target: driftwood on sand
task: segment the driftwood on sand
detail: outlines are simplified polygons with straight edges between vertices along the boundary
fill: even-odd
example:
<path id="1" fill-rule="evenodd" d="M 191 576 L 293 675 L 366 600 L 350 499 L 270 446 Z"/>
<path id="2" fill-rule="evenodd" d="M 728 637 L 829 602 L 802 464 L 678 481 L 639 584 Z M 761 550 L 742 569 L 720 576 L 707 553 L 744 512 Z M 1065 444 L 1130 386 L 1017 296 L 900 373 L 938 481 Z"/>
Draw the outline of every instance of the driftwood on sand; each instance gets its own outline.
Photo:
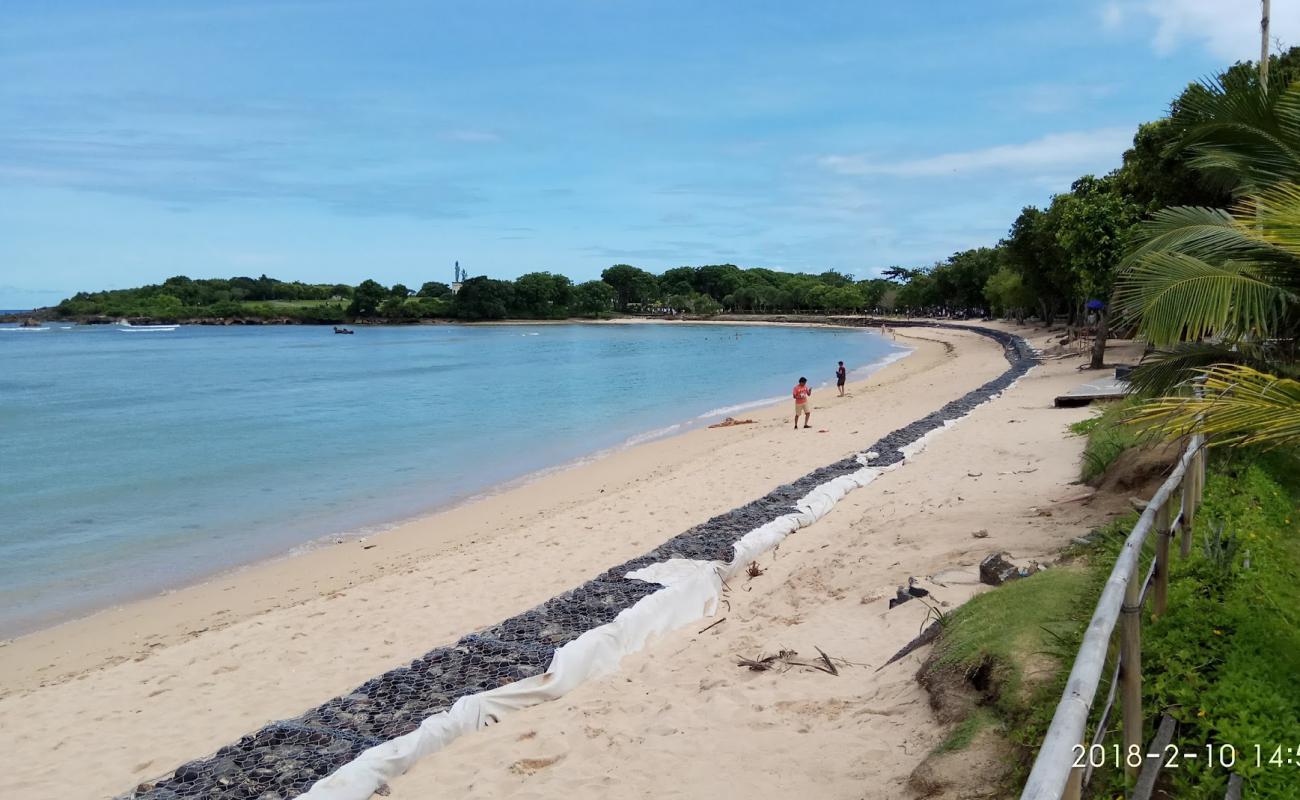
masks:
<path id="1" fill-rule="evenodd" d="M 737 665 L 746 667 L 753 671 L 775 671 L 784 672 L 793 667 L 810 668 L 838 676 L 839 670 L 832 659 L 821 648 L 814 646 L 820 657 L 812 660 L 799 659 L 797 651 L 781 649 L 777 654 L 763 657 L 758 659 L 738 658 Z"/>
<path id="2" fill-rule="evenodd" d="M 729 427 L 746 424 L 753 424 L 757 421 L 750 419 L 739 420 L 731 417 L 727 417 L 721 422 L 707 426 L 710 428 L 716 428 Z"/>

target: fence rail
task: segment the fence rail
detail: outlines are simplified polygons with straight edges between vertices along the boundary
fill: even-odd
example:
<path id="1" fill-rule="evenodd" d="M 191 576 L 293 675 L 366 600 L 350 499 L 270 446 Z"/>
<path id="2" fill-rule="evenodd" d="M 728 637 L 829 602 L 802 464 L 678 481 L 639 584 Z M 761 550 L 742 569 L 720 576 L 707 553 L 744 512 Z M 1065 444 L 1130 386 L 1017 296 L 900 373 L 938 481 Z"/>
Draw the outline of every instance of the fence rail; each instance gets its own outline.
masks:
<path id="1" fill-rule="evenodd" d="M 1092 771 L 1087 765 L 1092 746 L 1101 744 L 1116 696 L 1121 704 L 1122 756 L 1132 752 L 1143 756 L 1135 766 L 1124 757 L 1126 768 L 1135 780 L 1147 760 L 1142 734 L 1145 717 L 1141 704 L 1141 612 L 1149 596 L 1156 618 L 1166 611 L 1170 553 L 1173 536 L 1180 535 L 1179 550 L 1183 558 L 1190 555 L 1192 522 L 1201 502 L 1205 476 L 1204 438 L 1194 435 L 1171 473 L 1149 502 L 1125 542 L 1101 594 L 1082 641 L 1064 691 L 1023 790 L 1020 800 L 1078 800 Z M 1120 628 L 1119 652 L 1109 694 L 1094 739 L 1087 739 L 1086 729 L 1117 623 Z M 1144 578 L 1139 571 L 1143 547 L 1153 530 L 1156 535 L 1154 559 Z M 1079 759 L 1077 749 L 1082 745 L 1084 758 Z"/>

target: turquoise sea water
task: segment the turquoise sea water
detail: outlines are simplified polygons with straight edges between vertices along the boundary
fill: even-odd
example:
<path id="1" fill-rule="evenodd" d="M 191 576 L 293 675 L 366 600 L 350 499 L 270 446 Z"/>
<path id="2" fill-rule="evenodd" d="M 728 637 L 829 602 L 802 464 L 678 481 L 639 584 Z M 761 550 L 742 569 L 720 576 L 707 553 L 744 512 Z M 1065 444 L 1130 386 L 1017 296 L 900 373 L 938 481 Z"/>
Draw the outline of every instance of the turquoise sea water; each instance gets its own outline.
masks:
<path id="1" fill-rule="evenodd" d="M 0 325 L 0 636 L 10 636 L 87 611 L 290 550 L 322 537 L 362 532 L 458 501 L 551 466 L 715 420 L 787 394 L 800 374 L 816 386 L 832 381 L 837 359 L 861 374 L 905 353 L 877 335 L 860 330 L 694 325 L 593 325 L 360 327 L 353 336 L 334 335 L 329 327 L 181 327 L 172 331 L 125 330 L 114 326 L 64 326 L 50 322 L 47 330 L 19 331 Z"/>

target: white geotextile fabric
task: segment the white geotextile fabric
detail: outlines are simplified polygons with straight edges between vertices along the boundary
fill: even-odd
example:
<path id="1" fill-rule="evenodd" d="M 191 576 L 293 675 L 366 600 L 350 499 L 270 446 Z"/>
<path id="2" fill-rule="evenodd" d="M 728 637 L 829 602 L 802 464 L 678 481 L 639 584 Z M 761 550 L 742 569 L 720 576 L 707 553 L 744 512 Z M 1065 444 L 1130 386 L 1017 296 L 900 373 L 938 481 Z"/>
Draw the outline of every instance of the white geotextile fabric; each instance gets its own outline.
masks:
<path id="1" fill-rule="evenodd" d="M 457 737 L 499 721 L 506 713 L 557 699 L 585 681 L 614 672 L 622 658 L 643 648 L 648 640 L 713 614 L 721 601 L 722 583 L 793 532 L 824 517 L 848 492 L 867 485 L 884 472 L 894 470 L 925 448 L 928 440 L 957 422 L 951 419 L 901 450 L 905 460 L 881 468 L 867 465 L 878 454 L 870 452 L 856 456 L 863 468 L 819 485 L 795 503 L 796 512 L 782 516 L 749 532 L 733 545 L 734 553 L 731 563 L 672 559 L 631 572 L 626 577 L 664 584 L 665 588 L 650 594 L 618 614 L 613 621 L 593 629 L 557 649 L 546 673 L 458 699 L 449 710 L 427 717 L 416 730 L 369 749 L 331 775 L 317 782 L 303 797 L 307 800 L 365 800 L 386 782 L 407 771 L 418 759 L 437 751 Z"/>

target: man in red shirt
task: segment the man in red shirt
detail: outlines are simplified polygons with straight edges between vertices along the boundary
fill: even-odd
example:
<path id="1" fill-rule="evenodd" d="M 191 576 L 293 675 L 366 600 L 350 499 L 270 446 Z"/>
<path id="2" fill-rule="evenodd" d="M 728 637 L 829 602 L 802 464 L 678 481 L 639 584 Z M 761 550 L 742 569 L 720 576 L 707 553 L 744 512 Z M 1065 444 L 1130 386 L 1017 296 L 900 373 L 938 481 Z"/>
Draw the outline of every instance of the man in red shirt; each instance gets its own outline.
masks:
<path id="1" fill-rule="evenodd" d="M 804 429 L 809 428 L 810 410 L 809 398 L 811 394 L 811 388 L 807 385 L 807 381 L 806 377 L 800 377 L 797 385 L 794 387 L 792 392 L 795 404 L 795 413 L 794 424 L 795 430 L 799 428 L 799 416 L 802 412 L 804 419 Z"/>

